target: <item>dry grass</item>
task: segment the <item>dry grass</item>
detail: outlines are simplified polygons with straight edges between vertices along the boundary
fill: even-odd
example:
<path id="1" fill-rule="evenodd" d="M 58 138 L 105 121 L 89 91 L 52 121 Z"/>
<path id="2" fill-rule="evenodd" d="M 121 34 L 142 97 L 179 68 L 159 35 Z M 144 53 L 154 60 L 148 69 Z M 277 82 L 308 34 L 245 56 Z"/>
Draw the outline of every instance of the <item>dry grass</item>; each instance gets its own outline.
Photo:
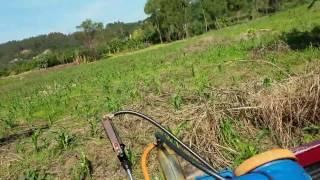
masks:
<path id="1" fill-rule="evenodd" d="M 251 97 L 252 104 L 256 104 L 259 108 L 251 111 L 250 118 L 254 124 L 260 127 L 268 128 L 270 131 L 273 139 L 279 146 L 286 147 L 291 147 L 299 145 L 302 141 L 302 132 L 303 128 L 313 125 L 319 125 L 320 115 L 320 106 L 319 102 L 320 92 L 320 75 L 317 73 L 311 73 L 305 75 L 291 78 L 284 82 L 276 85 L 271 89 L 266 89 L 259 92 Z"/>
<path id="2" fill-rule="evenodd" d="M 269 45 L 257 48 L 252 49 L 250 53 L 249 54 L 250 59 L 254 60 L 258 59 L 262 59 L 266 57 L 267 57 L 268 54 L 273 53 L 280 52 L 284 53 L 288 53 L 290 50 L 290 49 L 289 45 L 285 42 L 281 40 L 278 40 L 278 41 Z"/>
<path id="3" fill-rule="evenodd" d="M 189 126 L 184 131 L 182 136 L 184 141 L 210 160 L 215 166 L 219 168 L 231 166 L 234 162 L 235 157 L 241 156 L 237 145 L 225 137 L 226 130 L 222 127 L 224 120 L 231 119 L 233 124 L 232 128 L 236 133 L 240 143 L 251 143 L 259 151 L 263 151 L 275 146 L 286 148 L 291 148 L 299 145 L 304 142 L 303 135 L 304 128 L 319 125 L 320 113 L 319 97 L 320 95 L 320 74 L 316 71 L 289 78 L 268 88 L 264 88 L 261 84 L 254 83 L 250 84 L 245 84 L 241 89 L 212 89 L 211 94 L 215 100 L 195 103 L 193 98 L 184 101 L 193 101 L 186 105 L 179 111 L 172 111 L 167 109 L 173 109 L 163 104 L 168 97 L 150 96 L 146 98 L 145 105 L 140 107 L 139 109 L 160 119 L 166 125 L 173 127 L 187 119 Z M 268 137 L 257 141 L 257 134 L 263 130 L 269 131 Z M 142 134 L 146 135 L 146 131 Z"/>
<path id="4" fill-rule="evenodd" d="M 235 40 L 229 37 L 211 36 L 207 36 L 199 39 L 194 42 L 187 45 L 182 50 L 184 54 L 187 54 L 200 53 L 207 50 L 207 49 L 216 45 L 226 45 L 230 44 L 235 41 Z"/>

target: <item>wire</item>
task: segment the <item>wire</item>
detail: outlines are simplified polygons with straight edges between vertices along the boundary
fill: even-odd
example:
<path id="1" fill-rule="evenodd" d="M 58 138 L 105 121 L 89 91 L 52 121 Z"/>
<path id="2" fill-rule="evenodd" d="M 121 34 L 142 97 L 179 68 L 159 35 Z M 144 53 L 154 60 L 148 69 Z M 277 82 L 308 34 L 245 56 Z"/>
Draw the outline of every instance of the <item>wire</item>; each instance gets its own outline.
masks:
<path id="1" fill-rule="evenodd" d="M 171 138 L 176 141 L 176 142 L 193 156 L 205 166 L 209 169 L 208 174 L 209 175 L 216 178 L 220 180 L 224 180 L 226 178 L 224 178 L 218 174 L 218 172 L 207 162 L 198 154 L 195 152 L 170 132 L 159 123 L 155 120 L 141 113 L 129 110 L 122 110 L 124 111 L 119 111 L 114 113 L 114 114 L 112 115 L 117 116 L 125 114 L 129 114 L 137 116 L 144 119 L 148 121 L 152 124 L 157 127 Z"/>

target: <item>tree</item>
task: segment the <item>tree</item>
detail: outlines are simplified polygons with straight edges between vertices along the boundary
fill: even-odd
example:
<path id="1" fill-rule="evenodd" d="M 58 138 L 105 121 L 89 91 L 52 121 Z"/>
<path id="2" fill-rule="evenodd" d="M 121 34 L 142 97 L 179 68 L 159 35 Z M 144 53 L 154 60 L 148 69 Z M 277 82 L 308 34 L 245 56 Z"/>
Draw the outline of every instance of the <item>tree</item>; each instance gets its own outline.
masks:
<path id="1" fill-rule="evenodd" d="M 269 7 L 274 11 L 275 11 L 279 10 L 280 4 L 279 0 L 269 0 Z"/>
<path id="2" fill-rule="evenodd" d="M 154 22 L 155 29 L 156 29 L 159 36 L 159 39 L 162 44 L 163 42 L 163 41 L 161 29 L 160 24 L 162 19 L 160 12 L 161 7 L 160 2 L 162 0 L 148 0 L 144 8 L 144 10 L 147 15 L 151 15 L 150 19 L 153 23 Z"/>
<path id="3" fill-rule="evenodd" d="M 141 26 L 143 27 L 141 27 L 143 31 L 144 37 L 145 42 L 150 43 L 161 43 L 160 39 L 159 38 L 158 32 L 155 27 L 153 23 L 148 17 L 143 23 Z"/>
<path id="4" fill-rule="evenodd" d="M 83 32 L 82 36 L 78 37 L 81 38 L 84 42 L 85 46 L 90 49 L 93 48 L 93 41 L 97 33 L 102 31 L 103 29 L 103 23 L 99 22 L 94 22 L 90 19 L 88 19 L 84 21 L 78 26 L 75 28 L 82 30 Z"/>
<path id="5" fill-rule="evenodd" d="M 308 9 L 311 9 L 314 5 L 316 2 L 317 1 L 319 0 L 312 0 L 312 1 L 308 7 Z"/>
<path id="6" fill-rule="evenodd" d="M 191 21 L 192 23 L 192 11 L 193 13 L 192 8 L 193 8 L 192 5 L 192 0 L 185 0 L 182 2 L 182 6 L 184 9 L 184 19 L 183 17 L 184 25 L 185 37 L 188 38 L 190 37 L 190 32 L 189 32 Z"/>
<path id="7" fill-rule="evenodd" d="M 244 12 L 245 12 L 246 15 L 251 14 L 248 12 L 250 12 L 252 8 L 253 0 L 227 0 L 227 3 L 228 11 L 231 13 L 235 13 L 235 17 L 236 17 L 237 22 L 239 22 L 240 14 Z"/>
<path id="8" fill-rule="evenodd" d="M 219 24 L 217 23 L 218 19 L 226 14 L 227 10 L 227 1 L 223 0 L 199 0 L 200 6 L 202 10 L 202 14 L 206 27 L 206 31 L 207 31 L 212 28 L 219 28 Z"/>
<path id="9" fill-rule="evenodd" d="M 139 29 L 134 30 L 131 37 L 132 39 L 140 41 L 144 40 L 145 36 L 144 38 L 144 32 L 142 28 L 137 28 Z"/>
<path id="10" fill-rule="evenodd" d="M 209 30 L 208 27 L 208 21 L 206 15 L 206 13 L 204 7 L 203 0 L 199 0 L 199 5 L 200 3 L 201 10 L 205 25 L 205 31 L 207 32 Z"/>
<path id="11" fill-rule="evenodd" d="M 164 39 L 167 41 L 175 40 L 184 38 L 189 36 L 189 27 L 191 20 L 190 21 L 191 14 L 190 16 L 191 8 L 191 0 L 148 0 L 145 7 L 145 13 L 151 16 L 148 18 L 152 21 L 158 33 L 161 43 Z"/>

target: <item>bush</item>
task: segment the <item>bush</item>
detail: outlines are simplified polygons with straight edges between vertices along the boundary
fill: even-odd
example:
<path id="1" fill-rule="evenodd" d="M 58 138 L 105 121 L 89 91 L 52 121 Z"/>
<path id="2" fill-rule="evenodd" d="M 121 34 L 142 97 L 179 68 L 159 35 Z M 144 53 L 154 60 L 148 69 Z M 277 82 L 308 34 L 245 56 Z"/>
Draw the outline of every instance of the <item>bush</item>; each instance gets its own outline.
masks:
<path id="1" fill-rule="evenodd" d="M 28 71 L 29 71 L 37 67 L 37 65 L 34 61 L 30 60 L 23 60 L 25 61 L 21 61 L 11 65 L 6 69 L 4 69 L 3 74 L 4 75 L 13 75 Z"/>
<path id="2" fill-rule="evenodd" d="M 56 56 L 60 63 L 60 64 L 64 64 L 71 63 L 74 61 L 76 54 L 76 50 L 72 49 L 67 49 L 67 50 L 56 52 L 55 51 Z"/>
<path id="3" fill-rule="evenodd" d="M 86 57 L 87 60 L 91 62 L 96 60 L 102 58 L 102 54 L 101 54 L 95 49 L 82 49 L 78 51 L 78 55 L 84 57 Z"/>
<path id="4" fill-rule="evenodd" d="M 4 76 L 8 76 L 9 74 L 9 72 L 7 68 L 4 68 L 0 69 L 0 77 Z"/>
<path id="5" fill-rule="evenodd" d="M 114 39 L 109 42 L 104 48 L 100 49 L 104 54 L 107 53 L 118 53 L 122 51 L 130 51 L 145 48 L 146 46 L 146 45 L 143 40 L 139 39 L 136 39 L 132 38 L 130 39 L 123 39 L 125 40 L 118 39 Z"/>
<path id="6" fill-rule="evenodd" d="M 204 33 L 205 31 L 205 25 L 202 23 L 198 21 L 194 21 L 191 26 L 190 28 L 191 32 L 189 32 L 193 35 L 199 35 Z"/>
<path id="7" fill-rule="evenodd" d="M 44 68 L 51 67 L 57 65 L 62 64 L 59 60 L 56 54 L 51 52 L 48 53 L 42 54 L 41 54 L 35 57 L 34 60 L 35 61 L 36 61 L 38 69 L 39 68 Z"/>

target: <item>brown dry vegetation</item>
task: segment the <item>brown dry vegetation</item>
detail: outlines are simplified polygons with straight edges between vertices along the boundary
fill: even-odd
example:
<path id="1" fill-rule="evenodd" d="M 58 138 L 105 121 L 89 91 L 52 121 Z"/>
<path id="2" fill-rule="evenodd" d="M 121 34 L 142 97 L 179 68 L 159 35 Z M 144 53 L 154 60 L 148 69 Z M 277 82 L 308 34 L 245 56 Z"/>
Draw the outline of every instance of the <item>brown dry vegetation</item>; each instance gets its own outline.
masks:
<path id="1" fill-rule="evenodd" d="M 260 151 L 275 146 L 286 148 L 291 148 L 297 146 L 303 142 L 305 128 L 313 124 L 319 124 L 319 115 L 320 111 L 319 106 L 320 89 L 319 85 L 320 81 L 319 69 L 312 68 L 312 70 L 307 69 L 305 73 L 300 75 L 288 78 L 279 83 L 265 89 L 262 84 L 258 82 L 247 83 L 236 89 L 213 89 L 209 92 L 214 96 L 215 101 L 194 103 L 195 100 L 190 95 L 188 99 L 184 99 L 186 104 L 180 111 L 167 111 L 172 109 L 164 104 L 170 96 L 162 96 L 162 97 L 150 95 L 146 97 L 143 105 L 135 108 L 162 120 L 163 124 L 170 126 L 176 124 L 186 121 L 190 123 L 184 134 L 184 141 L 188 143 L 211 160 L 217 167 L 225 167 L 230 165 L 233 161 L 232 157 L 226 155 L 225 151 L 238 156 L 238 153 L 223 136 L 223 130 L 220 123 L 226 119 L 230 119 L 234 124 L 233 128 L 243 137 L 247 137 L 249 141 L 257 136 L 259 130 L 264 129 L 270 131 L 271 138 L 263 139 Z M 309 67 L 319 67 L 319 65 L 314 63 Z M 136 128 L 127 131 L 133 132 L 137 131 Z M 141 127 L 138 131 L 146 129 Z M 126 125 L 127 129 L 131 125 Z"/>
<path id="2" fill-rule="evenodd" d="M 270 129 L 274 142 L 283 147 L 292 147 L 298 145 L 302 142 L 304 127 L 307 127 L 313 124 L 319 124 L 320 120 L 319 114 L 320 112 L 319 107 L 320 89 L 319 85 L 320 81 L 320 76 L 318 72 L 313 72 L 299 76 L 290 78 L 284 82 L 277 85 L 271 89 L 261 91 L 255 94 L 252 98 L 252 104 L 256 104 L 258 108 L 250 112 L 249 118 L 253 120 L 257 126 L 264 127 Z"/>
<path id="3" fill-rule="evenodd" d="M 188 96 L 188 99 L 184 99 L 186 105 L 179 111 L 173 110 L 167 102 L 170 95 L 155 96 L 151 94 L 145 97 L 143 103 L 136 106 L 129 107 L 143 112 L 149 114 L 158 119 L 167 127 L 173 127 L 180 123 L 185 122 L 188 124 L 180 135 L 186 143 L 192 147 L 213 163 L 218 168 L 230 167 L 234 162 L 237 157 L 242 156 L 238 163 L 247 158 L 246 154 L 241 154 L 239 150 L 244 150 L 252 148 L 252 152 L 248 152 L 248 156 L 252 153 L 260 152 L 275 147 L 292 148 L 300 144 L 305 141 L 304 136 L 305 131 L 314 131 L 316 137 L 318 130 L 310 128 L 306 130 L 305 127 L 310 127 L 310 124 L 314 124 L 319 125 L 319 114 L 320 112 L 318 100 L 320 96 L 320 91 L 319 80 L 320 76 L 319 71 L 313 68 L 298 76 L 290 77 L 268 88 L 264 88 L 262 84 L 257 82 L 242 84 L 240 88 L 236 89 L 213 89 L 209 92 L 215 97 L 213 101 L 203 101 Z M 141 146 L 154 140 L 148 135 L 152 132 L 152 127 L 133 118 L 128 116 L 116 123 L 124 137 L 135 144 L 128 144 L 139 152 L 142 150 Z M 232 127 L 231 134 L 229 129 L 224 129 L 226 120 L 230 122 Z M 313 64 L 312 67 L 318 67 L 318 64 Z M 133 137 L 129 134 L 134 134 L 138 136 Z M 244 147 L 238 146 L 242 143 Z"/>

